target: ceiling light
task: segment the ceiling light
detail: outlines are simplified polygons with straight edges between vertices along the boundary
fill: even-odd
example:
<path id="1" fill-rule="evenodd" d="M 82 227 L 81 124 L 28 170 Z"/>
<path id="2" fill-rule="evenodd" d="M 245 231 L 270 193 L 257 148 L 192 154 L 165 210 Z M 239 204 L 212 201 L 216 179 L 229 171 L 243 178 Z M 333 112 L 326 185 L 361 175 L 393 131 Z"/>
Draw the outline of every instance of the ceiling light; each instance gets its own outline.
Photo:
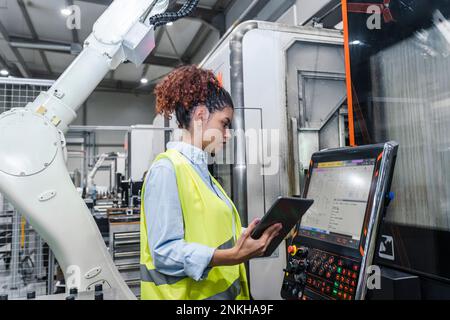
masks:
<path id="1" fill-rule="evenodd" d="M 173 22 L 169 22 L 165 25 L 170 26 L 174 25 L 173 24 Z"/>
<path id="2" fill-rule="evenodd" d="M 4 69 L 0 70 L 0 75 L 3 76 L 8 76 L 9 74 L 8 70 Z"/>
<path id="3" fill-rule="evenodd" d="M 68 8 L 63 8 L 65 9 L 61 9 L 61 11 L 60 11 L 63 16 L 67 16 L 66 17 L 71 15 L 72 14 L 72 10 L 71 10 Z"/>
<path id="4" fill-rule="evenodd" d="M 352 45 L 362 45 L 363 43 L 359 40 L 355 40 L 349 43 Z"/>
<path id="5" fill-rule="evenodd" d="M 148 79 L 144 78 L 143 78 L 140 80 L 141 84 L 147 84 L 148 83 Z"/>

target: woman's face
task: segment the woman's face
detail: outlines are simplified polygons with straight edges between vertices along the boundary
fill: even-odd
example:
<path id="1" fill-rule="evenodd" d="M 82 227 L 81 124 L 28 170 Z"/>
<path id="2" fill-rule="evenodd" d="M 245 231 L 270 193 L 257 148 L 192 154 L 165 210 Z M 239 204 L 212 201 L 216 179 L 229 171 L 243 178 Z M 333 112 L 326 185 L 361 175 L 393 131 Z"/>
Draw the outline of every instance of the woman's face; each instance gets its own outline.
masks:
<path id="1" fill-rule="evenodd" d="M 203 140 L 202 142 L 204 150 L 210 153 L 215 153 L 224 147 L 224 146 L 231 137 L 230 127 L 233 119 L 234 111 L 231 107 L 227 107 L 222 110 L 210 114 L 207 121 L 203 123 Z"/>

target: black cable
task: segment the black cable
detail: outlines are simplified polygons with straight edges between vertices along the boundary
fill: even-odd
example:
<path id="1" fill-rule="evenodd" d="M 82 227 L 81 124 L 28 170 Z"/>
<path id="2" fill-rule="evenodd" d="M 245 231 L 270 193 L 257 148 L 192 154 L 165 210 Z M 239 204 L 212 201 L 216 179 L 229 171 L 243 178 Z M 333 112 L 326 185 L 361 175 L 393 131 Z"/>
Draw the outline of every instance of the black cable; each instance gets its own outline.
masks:
<path id="1" fill-rule="evenodd" d="M 179 11 L 175 12 L 168 12 L 155 15 L 151 17 L 150 17 L 149 21 L 151 25 L 153 25 L 155 29 L 158 27 L 165 25 L 170 22 L 173 22 L 178 20 L 191 14 L 197 6 L 199 2 L 199 0 L 189 0 L 184 3 L 184 4 L 180 9 Z"/>
<path id="2" fill-rule="evenodd" d="M 155 28 L 166 24 L 170 22 L 173 22 L 178 20 L 191 14 L 200 1 L 198 0 L 191 0 L 186 2 L 178 12 L 175 12 L 163 13 L 150 18 L 150 24 L 154 25 Z"/>

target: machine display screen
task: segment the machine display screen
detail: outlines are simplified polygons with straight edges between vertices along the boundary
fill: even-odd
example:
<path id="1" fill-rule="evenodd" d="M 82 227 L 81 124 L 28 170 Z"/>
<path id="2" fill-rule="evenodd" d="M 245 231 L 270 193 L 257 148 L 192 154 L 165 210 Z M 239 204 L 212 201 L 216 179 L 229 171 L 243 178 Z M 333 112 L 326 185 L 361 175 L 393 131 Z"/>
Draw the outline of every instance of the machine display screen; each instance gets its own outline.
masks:
<path id="1" fill-rule="evenodd" d="M 362 159 L 357 160 L 325 162 L 314 163 L 309 185 L 306 197 L 314 200 L 314 204 L 303 217 L 300 227 L 299 234 L 305 236 L 347 247 L 354 248 L 358 248 L 368 201 L 375 165 L 375 159 Z"/>

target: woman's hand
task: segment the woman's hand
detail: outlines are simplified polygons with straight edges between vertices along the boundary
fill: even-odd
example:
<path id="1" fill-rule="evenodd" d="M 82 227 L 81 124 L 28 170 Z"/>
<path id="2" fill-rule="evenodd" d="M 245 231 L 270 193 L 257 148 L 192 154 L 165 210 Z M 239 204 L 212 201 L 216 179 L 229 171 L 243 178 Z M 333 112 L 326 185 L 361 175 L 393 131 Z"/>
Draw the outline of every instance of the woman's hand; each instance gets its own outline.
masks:
<path id="1" fill-rule="evenodd" d="M 263 256 L 269 245 L 274 238 L 279 235 L 282 228 L 282 224 L 280 223 L 273 225 L 266 229 L 262 236 L 258 239 L 254 239 L 250 236 L 260 221 L 261 220 L 257 219 L 253 221 L 243 233 L 232 250 L 234 251 L 234 254 L 238 263 L 242 263 L 247 261 L 253 258 Z"/>
<path id="2" fill-rule="evenodd" d="M 261 220 L 257 219 L 251 223 L 238 240 L 236 244 L 232 249 L 218 250 L 215 251 L 210 264 L 211 267 L 236 265 L 247 261 L 253 258 L 263 256 L 272 240 L 278 235 L 282 227 L 281 223 L 270 226 L 259 239 L 255 240 L 250 235 Z"/>

